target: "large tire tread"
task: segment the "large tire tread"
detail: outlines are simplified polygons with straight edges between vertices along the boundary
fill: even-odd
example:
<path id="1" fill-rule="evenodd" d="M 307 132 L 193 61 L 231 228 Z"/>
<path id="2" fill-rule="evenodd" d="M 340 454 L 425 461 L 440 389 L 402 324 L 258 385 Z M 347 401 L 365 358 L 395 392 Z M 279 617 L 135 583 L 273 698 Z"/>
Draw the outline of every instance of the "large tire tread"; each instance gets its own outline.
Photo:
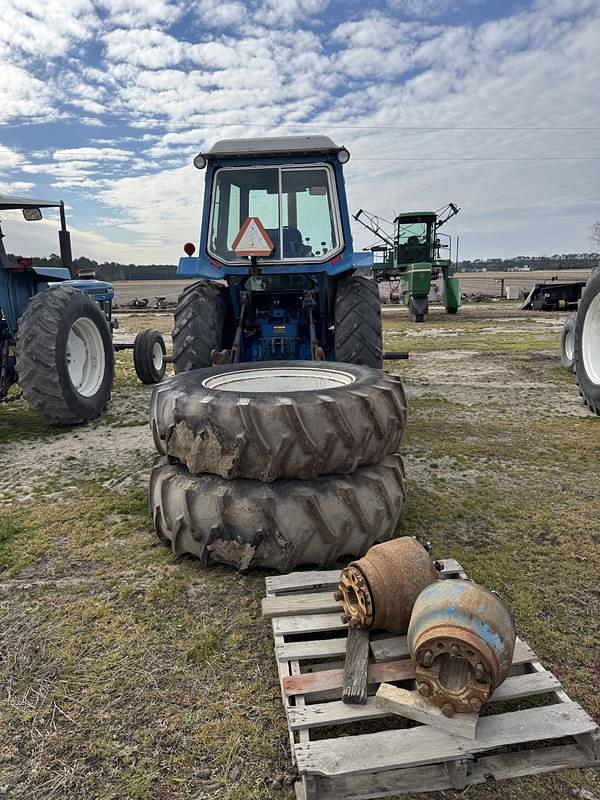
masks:
<path id="1" fill-rule="evenodd" d="M 211 350 L 220 350 L 223 345 L 223 332 L 227 314 L 228 290 L 226 286 L 210 280 L 201 280 L 187 287 L 180 296 L 174 314 L 173 343 L 173 362 L 175 374 L 209 366 L 211 366 Z"/>
<path id="2" fill-rule="evenodd" d="M 381 369 L 383 356 L 382 333 L 381 304 L 378 285 L 375 281 L 362 276 L 353 274 L 341 280 L 337 287 L 335 306 L 335 359 L 339 362 L 360 364 Z"/>
<path id="3" fill-rule="evenodd" d="M 592 380 L 586 369 L 583 356 L 582 340 L 585 326 L 589 324 L 588 311 L 593 301 L 598 302 L 597 298 L 600 294 L 600 268 L 596 268 L 588 280 L 581 296 L 575 322 L 574 349 L 574 359 L 575 373 L 579 392 L 585 405 L 595 414 L 600 416 L 600 386 Z M 600 360 L 600 340 L 597 344 Z"/>
<path id="4" fill-rule="evenodd" d="M 351 476 L 329 475 L 313 481 L 284 480 L 269 484 L 248 480 L 227 481 L 211 475 L 191 476 L 185 468 L 161 456 L 156 460 L 150 477 L 149 504 L 158 538 L 170 547 L 175 555 L 189 554 L 198 557 L 204 563 L 227 563 L 242 571 L 259 567 L 288 572 L 302 565 L 314 564 L 322 568 L 334 565 L 341 556 L 362 556 L 375 542 L 387 540 L 394 535 L 403 509 L 405 494 L 405 476 L 401 457 L 397 454 L 388 456 L 378 465 L 362 467 Z"/>
<path id="5" fill-rule="evenodd" d="M 355 383 L 333 389 L 290 393 L 286 395 L 262 392 L 245 394 L 207 389 L 202 382 L 208 377 L 221 372 L 281 367 L 280 362 L 262 362 L 257 364 L 229 365 L 173 377 L 158 385 L 153 392 L 150 409 L 150 424 L 158 451 L 186 465 L 193 475 L 208 472 L 230 479 L 241 477 L 269 482 L 281 478 L 315 479 L 318 475 L 334 473 L 349 474 L 362 465 L 379 463 L 387 454 L 397 452 L 406 423 L 407 411 L 406 399 L 399 377 L 369 368 L 325 362 L 285 362 L 292 365 L 321 369 L 345 370 L 356 377 Z"/>
<path id="6" fill-rule="evenodd" d="M 40 416 L 46 424 L 59 426 L 72 425 L 88 421 L 100 415 L 109 399 L 112 386 L 114 367 L 114 353 L 108 324 L 99 305 L 81 290 L 68 286 L 55 286 L 31 298 L 19 320 L 16 348 L 18 380 L 29 407 Z M 103 338 L 105 363 L 105 377 L 94 398 L 83 398 L 77 394 L 69 380 L 65 365 L 60 363 L 62 350 L 61 331 L 64 322 L 75 310 L 77 314 L 87 316 L 95 322 Z"/>

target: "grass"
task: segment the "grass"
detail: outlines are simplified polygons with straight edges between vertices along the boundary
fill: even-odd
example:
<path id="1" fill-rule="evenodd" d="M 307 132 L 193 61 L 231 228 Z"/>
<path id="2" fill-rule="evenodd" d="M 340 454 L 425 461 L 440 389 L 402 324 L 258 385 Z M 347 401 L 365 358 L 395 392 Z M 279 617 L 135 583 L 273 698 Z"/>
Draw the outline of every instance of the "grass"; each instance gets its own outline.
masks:
<path id="1" fill-rule="evenodd" d="M 126 442 L 109 461 L 86 453 L 85 428 L 61 434 L 81 437 L 81 450 L 49 465 L 32 459 L 32 490 L 25 499 L 11 497 L 8 485 L 0 525 L 0 791 L 12 800 L 168 800 L 292 800 L 292 787 L 270 788 L 275 776 L 291 777 L 289 743 L 281 702 L 270 628 L 259 616 L 265 574 L 240 575 L 225 567 L 206 569 L 192 559 L 176 559 L 156 540 L 146 508 L 145 486 L 154 451 L 146 428 L 127 428 L 145 421 L 149 390 L 133 381 L 129 353 L 118 359 L 117 380 L 110 413 L 93 433 Z M 502 592 L 513 608 L 519 631 L 589 713 L 599 716 L 596 626 L 598 606 L 597 563 L 600 532 L 597 510 L 597 454 L 600 441 L 600 420 L 583 414 L 572 377 L 557 369 L 558 333 L 519 320 L 433 321 L 418 328 L 403 318 L 385 324 L 392 336 L 417 331 L 407 338 L 412 360 L 390 366 L 403 375 L 410 403 L 409 426 L 402 446 L 409 478 L 408 504 L 401 532 L 431 539 L 435 556 L 459 558 L 474 579 Z M 573 771 L 469 788 L 468 800 L 567 800 L 575 788 L 600 798 L 600 781 L 593 771 Z M 18 411 L 0 410 L 0 431 L 10 429 L 10 438 L 0 439 L 0 452 L 8 465 L 18 441 L 51 442 L 53 435 L 37 426 L 24 407 Z M 5 413 L 11 414 L 11 425 L 2 428 Z M 413 341 L 428 342 L 426 348 L 413 347 Z"/>

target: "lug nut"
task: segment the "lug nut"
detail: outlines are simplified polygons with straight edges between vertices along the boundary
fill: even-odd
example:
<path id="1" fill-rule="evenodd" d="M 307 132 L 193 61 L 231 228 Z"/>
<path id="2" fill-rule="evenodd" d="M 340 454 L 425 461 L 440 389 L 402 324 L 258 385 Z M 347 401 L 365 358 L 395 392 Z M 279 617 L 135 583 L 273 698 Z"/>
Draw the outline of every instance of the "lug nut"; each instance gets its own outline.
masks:
<path id="1" fill-rule="evenodd" d="M 454 715 L 454 710 L 455 712 L 453 705 L 449 703 L 445 703 L 442 707 L 442 711 L 446 717 L 451 717 Z"/>
<path id="2" fill-rule="evenodd" d="M 343 596 L 341 591 L 339 589 L 334 592 L 334 599 L 336 602 L 340 602 L 341 601 Z"/>
<path id="3" fill-rule="evenodd" d="M 459 653 L 459 648 L 457 644 L 453 643 L 450 648 L 450 651 L 449 656 L 451 660 L 455 660 L 458 657 Z"/>
<path id="4" fill-rule="evenodd" d="M 356 629 L 361 627 L 361 621 L 355 618 L 351 618 L 349 622 L 349 627 L 353 629 Z"/>
<path id="5" fill-rule="evenodd" d="M 340 619 L 343 624 L 348 624 L 350 620 L 350 617 L 346 614 L 342 614 Z"/>
<path id="6" fill-rule="evenodd" d="M 482 663 L 477 663 L 475 667 L 475 679 L 479 682 L 483 681 L 484 672 L 484 668 Z"/>
<path id="7" fill-rule="evenodd" d="M 423 682 L 418 684 L 418 690 L 419 694 L 423 697 L 430 697 L 432 693 L 432 687 L 427 682 Z"/>
<path id="8" fill-rule="evenodd" d="M 427 668 L 431 667 L 432 662 L 433 658 L 433 655 L 431 650 L 427 650 L 423 655 L 422 660 L 422 665 Z"/>
<path id="9" fill-rule="evenodd" d="M 474 697 L 469 700 L 469 704 L 473 711 L 478 713 L 481 709 L 482 705 L 481 699 Z"/>

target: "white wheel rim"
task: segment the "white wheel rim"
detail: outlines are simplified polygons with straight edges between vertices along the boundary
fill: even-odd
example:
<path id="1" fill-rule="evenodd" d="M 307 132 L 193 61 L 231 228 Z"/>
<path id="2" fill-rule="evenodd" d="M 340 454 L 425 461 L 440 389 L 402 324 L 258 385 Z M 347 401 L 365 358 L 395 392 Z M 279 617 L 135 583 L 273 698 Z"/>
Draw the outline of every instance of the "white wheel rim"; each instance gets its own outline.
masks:
<path id="1" fill-rule="evenodd" d="M 574 333 L 572 329 L 571 329 L 566 332 L 565 337 L 565 353 L 567 360 L 572 361 L 574 357 Z"/>
<path id="2" fill-rule="evenodd" d="M 89 319 L 82 317 L 75 321 L 69 332 L 67 340 L 66 357 L 69 377 L 73 386 L 78 393 L 85 397 L 91 397 L 95 395 L 102 383 L 105 372 L 105 356 L 102 336 L 97 326 Z"/>
<path id="3" fill-rule="evenodd" d="M 158 371 L 162 370 L 163 362 L 163 355 L 162 348 L 160 342 L 154 342 L 152 349 L 152 355 L 151 353 L 153 367 Z"/>
<path id="4" fill-rule="evenodd" d="M 585 371 L 590 381 L 596 385 L 600 385 L 600 292 L 592 300 L 585 315 L 583 322 L 582 337 L 582 357 Z"/>
<path id="5" fill-rule="evenodd" d="M 319 369 L 308 367 L 293 367 L 282 365 L 281 367 L 225 372 L 207 378 L 201 383 L 205 388 L 244 393 L 286 393 L 306 391 L 327 390 L 347 386 L 355 382 L 356 378 L 350 374 L 336 369 Z"/>

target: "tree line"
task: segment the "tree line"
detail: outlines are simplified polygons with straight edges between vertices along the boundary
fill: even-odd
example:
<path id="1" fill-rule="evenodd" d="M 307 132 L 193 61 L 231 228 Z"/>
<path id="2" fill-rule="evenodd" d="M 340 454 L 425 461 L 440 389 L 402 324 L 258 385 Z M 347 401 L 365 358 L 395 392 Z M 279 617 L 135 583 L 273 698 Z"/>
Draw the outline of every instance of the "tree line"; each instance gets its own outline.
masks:
<path id="1" fill-rule="evenodd" d="M 147 265 L 125 264 L 113 261 L 100 263 L 94 260 L 84 257 L 78 257 L 73 260 L 76 273 L 93 271 L 96 278 L 107 281 L 150 280 L 171 279 L 176 278 L 176 265 L 166 264 L 153 264 Z M 21 255 L 8 253 L 8 259 L 10 264 L 17 267 L 20 262 L 31 260 L 35 266 L 46 267 L 62 266 L 60 255 L 52 254 L 47 257 L 35 257 L 31 259 L 27 259 Z"/>

